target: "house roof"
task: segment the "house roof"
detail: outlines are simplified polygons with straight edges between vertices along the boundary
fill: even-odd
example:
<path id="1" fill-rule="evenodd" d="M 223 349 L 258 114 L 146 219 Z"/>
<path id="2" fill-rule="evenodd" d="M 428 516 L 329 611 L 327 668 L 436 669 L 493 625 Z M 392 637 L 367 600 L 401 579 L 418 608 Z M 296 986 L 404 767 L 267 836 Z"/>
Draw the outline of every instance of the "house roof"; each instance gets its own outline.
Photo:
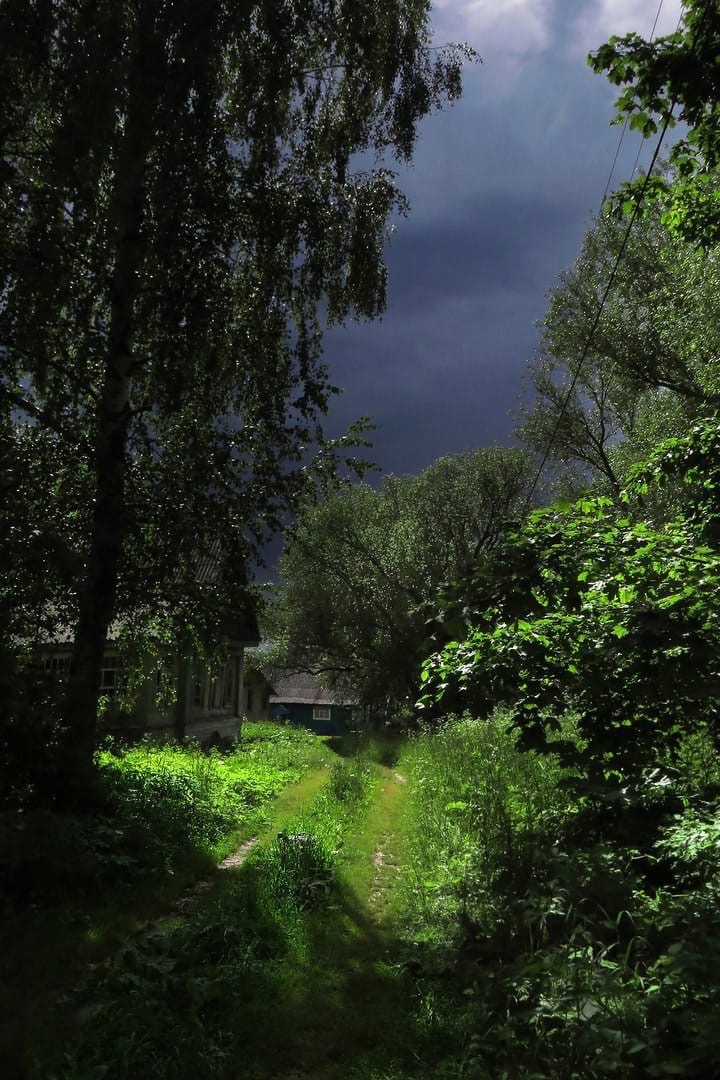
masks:
<path id="1" fill-rule="evenodd" d="M 222 611 L 223 634 L 234 643 L 241 646 L 257 646 L 260 641 L 260 636 L 255 605 L 247 594 L 238 598 L 238 602 Z M 195 583 L 201 586 L 213 585 L 217 583 L 221 574 L 223 558 L 222 548 L 219 541 L 215 540 L 203 554 L 196 556 L 194 573 Z M 74 627 L 58 627 L 48 638 L 48 644 L 62 648 L 72 648 L 74 637 Z M 108 629 L 106 643 L 111 646 L 119 639 L 123 626 L 122 619 L 115 619 Z M 215 599 L 211 598 L 208 602 L 216 605 Z M 242 577 L 246 582 L 246 576 L 243 572 Z"/>
<path id="2" fill-rule="evenodd" d="M 354 706 L 356 702 L 336 692 L 326 690 L 322 688 L 314 675 L 306 672 L 283 672 L 273 679 L 274 692 L 269 699 L 270 705 L 293 704 L 324 705 L 337 705 Z"/>

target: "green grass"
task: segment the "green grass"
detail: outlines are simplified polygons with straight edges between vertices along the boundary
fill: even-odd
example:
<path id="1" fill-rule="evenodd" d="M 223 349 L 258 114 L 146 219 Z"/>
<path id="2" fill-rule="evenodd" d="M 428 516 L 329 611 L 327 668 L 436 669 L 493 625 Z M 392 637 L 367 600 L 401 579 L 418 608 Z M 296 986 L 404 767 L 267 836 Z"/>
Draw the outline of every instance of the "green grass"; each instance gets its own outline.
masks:
<path id="1" fill-rule="evenodd" d="M 242 741 L 231 755 L 205 754 L 196 747 L 142 745 L 129 750 L 103 751 L 100 760 L 115 812 L 100 819 L 66 815 L 24 814 L 18 821 L 5 817 L 0 843 L 0 873 L 8 887 L 0 944 L 0 1056 L 17 1076 L 24 1076 L 26 1052 L 31 1045 L 50 1046 L 63 1036 L 63 1021 L 52 1007 L 60 994 L 82 978 L 88 964 L 102 963 L 123 942 L 143 932 L 143 927 L 172 911 L 173 903 L 200 877 L 213 878 L 217 861 L 243 840 L 289 818 L 312 801 L 329 774 L 328 765 L 336 758 L 322 742 L 305 732 L 276 725 L 245 724 Z"/>
<path id="2" fill-rule="evenodd" d="M 271 1077 L 296 1055 L 329 1065 L 327 1046 L 338 1054 L 354 1024 L 366 1039 L 365 1019 L 347 1020 L 351 991 L 369 982 L 374 1000 L 379 981 L 367 959 L 377 960 L 375 935 L 366 938 L 363 906 L 349 893 L 343 878 L 345 864 L 355 858 L 355 840 L 376 788 L 375 769 L 360 757 L 335 764 L 311 803 L 291 817 L 283 815 L 281 834 L 264 838 L 239 870 L 227 872 L 215 896 L 190 918 L 179 917 L 135 937 L 68 999 L 64 1020 L 77 1035 L 58 1057 L 38 1061 L 33 1075 L 44 1076 L 51 1067 L 59 1077 L 89 1079 L 103 1075 L 104 1062 L 113 1060 L 113 1076 L 122 1077 L 146 1071 L 160 1077 L 237 1076 L 240 1061 L 243 1076 Z M 392 972 L 385 972 L 380 981 L 393 980 Z"/>
<path id="3" fill-rule="evenodd" d="M 491 720 L 453 720 L 409 742 L 398 766 L 410 777 L 411 791 L 404 883 L 404 907 L 408 920 L 422 927 L 421 935 L 430 943 L 436 938 L 444 947 L 466 920 L 493 922 L 504 913 L 495 910 L 494 886 L 510 861 L 523 859 L 534 844 L 538 833 L 549 828 L 568 805 L 558 788 L 560 773 L 554 759 L 519 752 L 507 732 L 504 718 L 501 713 Z"/>
<path id="4" fill-rule="evenodd" d="M 174 762 L 172 749 L 141 761 L 128 754 L 127 777 L 190 775 L 190 783 L 153 779 L 150 789 L 163 799 L 190 799 L 209 818 L 240 792 L 248 815 L 237 824 L 238 837 L 252 820 L 261 839 L 242 867 L 221 873 L 193 912 L 134 922 L 121 943 L 97 942 L 95 969 L 76 978 L 60 1009 L 51 1010 L 53 994 L 34 998 L 54 1019 L 38 1042 L 28 1080 L 90 1080 L 151 1074 L 159 1080 L 280 1080 L 544 1080 L 573 1080 L 591 1076 L 714 1077 L 720 1055 L 720 934 L 715 926 L 720 893 L 718 771 L 710 733 L 686 740 L 676 762 L 648 775 L 644 790 L 599 814 L 597 804 L 571 798 L 555 758 L 519 752 L 502 713 L 488 720 L 454 719 L 401 743 L 324 742 L 278 729 L 250 733 L 242 759 Z M 269 802 L 247 799 L 248 780 L 260 779 L 269 793 L 272 769 L 296 778 Z M 52 948 L 38 921 L 34 980 L 40 977 L 43 947 Z M 203 833 L 206 854 L 220 848 Z M 225 785 L 217 798 L 205 789 Z M 85 930 L 110 924 L 96 919 Z M 89 937 L 81 957 L 91 956 Z"/>
<path id="5" fill-rule="evenodd" d="M 720 813 L 716 804 L 717 772 L 707 734 L 686 739 L 677 761 L 649 773 L 642 791 L 627 790 L 623 803 L 598 810 L 596 802 L 569 801 L 554 759 L 517 752 L 500 713 L 489 721 L 452 720 L 436 734 L 428 732 L 410 743 L 398 766 L 411 778 L 400 930 L 423 992 L 440 1025 L 452 1017 L 457 1022 L 458 1044 L 443 1061 L 436 1075 L 506 1078 L 542 1078 L 716 1076 L 720 1052 L 720 934 L 714 913 L 720 900 Z"/>

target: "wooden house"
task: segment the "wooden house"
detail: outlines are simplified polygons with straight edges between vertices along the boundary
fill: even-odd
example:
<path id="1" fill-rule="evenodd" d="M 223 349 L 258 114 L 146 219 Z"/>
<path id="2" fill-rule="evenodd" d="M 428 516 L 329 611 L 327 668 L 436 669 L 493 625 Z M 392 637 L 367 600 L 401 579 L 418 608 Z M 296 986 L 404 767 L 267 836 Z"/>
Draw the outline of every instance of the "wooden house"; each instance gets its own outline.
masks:
<path id="1" fill-rule="evenodd" d="M 259 633 L 255 612 L 245 596 L 234 607 L 224 604 L 220 624 L 225 662 L 216 670 L 209 670 L 199 661 L 187 655 L 189 650 L 158 648 L 148 655 L 143 664 L 144 678 L 130 702 L 121 702 L 123 686 L 123 661 L 118 638 L 120 626 L 111 627 L 106 644 L 99 688 L 105 707 L 100 723 L 103 730 L 132 739 L 147 733 L 183 738 L 190 737 L 205 742 L 218 738 L 238 737 L 245 710 L 244 667 L 244 649 L 259 644 Z M 72 651 L 72 636 L 67 634 L 58 637 L 44 648 L 46 669 L 62 678 L 68 670 Z M 204 586 L 209 597 L 219 576 L 220 558 L 217 549 L 198 561 L 196 573 L 197 594 L 202 597 Z"/>

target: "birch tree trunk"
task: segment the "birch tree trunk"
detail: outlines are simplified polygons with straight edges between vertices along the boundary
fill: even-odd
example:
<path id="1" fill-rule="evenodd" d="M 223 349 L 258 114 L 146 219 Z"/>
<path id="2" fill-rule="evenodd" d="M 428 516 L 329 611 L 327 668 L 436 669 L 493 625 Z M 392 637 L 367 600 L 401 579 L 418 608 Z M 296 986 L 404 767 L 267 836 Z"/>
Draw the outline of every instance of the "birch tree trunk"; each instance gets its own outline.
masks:
<path id="1" fill-rule="evenodd" d="M 140 29 L 135 49 L 135 60 L 131 78 L 125 131 L 119 150 L 112 204 L 115 233 L 114 268 L 109 286 L 110 314 L 107 353 L 95 424 L 95 496 L 85 573 L 79 588 L 78 616 L 63 714 L 67 730 L 58 778 L 57 801 L 71 805 L 82 804 L 93 788 L 93 758 L 96 745 L 101 668 L 109 629 L 113 618 L 121 560 L 127 532 L 126 479 L 129 430 L 132 416 L 131 381 L 139 362 L 133 356 L 134 318 L 142 259 L 142 231 L 145 197 L 144 177 L 153 129 L 152 87 L 158 72 L 148 71 L 153 53 Z"/>

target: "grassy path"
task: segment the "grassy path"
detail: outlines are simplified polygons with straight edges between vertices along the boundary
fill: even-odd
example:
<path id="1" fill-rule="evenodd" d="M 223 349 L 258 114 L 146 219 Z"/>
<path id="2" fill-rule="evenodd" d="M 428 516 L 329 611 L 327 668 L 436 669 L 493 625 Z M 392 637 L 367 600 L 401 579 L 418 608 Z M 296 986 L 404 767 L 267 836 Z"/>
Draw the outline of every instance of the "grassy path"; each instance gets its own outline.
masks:
<path id="1" fill-rule="evenodd" d="M 2 973 L 0 977 L 0 1056 L 13 1077 L 26 1077 L 25 1057 L 28 1047 L 44 1048 L 62 1042 L 64 1021 L 54 1008 L 61 993 L 81 981 L 89 965 L 101 964 L 127 942 L 140 937 L 148 927 L 174 926 L 192 917 L 200 906 L 210 902 L 228 881 L 222 870 L 225 858 L 218 868 L 204 867 L 199 879 L 197 867 L 192 863 L 173 879 L 139 886 L 124 896 L 121 904 L 113 895 L 80 918 L 72 907 L 67 911 L 30 913 L 7 923 L 2 929 Z M 285 823 L 312 802 L 329 777 L 328 765 L 310 770 L 300 781 L 283 789 L 268 810 L 268 824 L 252 837 L 241 834 L 242 846 L 269 843 Z M 232 855 L 226 861 L 233 867 Z"/>
<path id="2" fill-rule="evenodd" d="M 30 1080 L 94 1080 L 108 1076 L 121 1080 L 143 1073 L 165 1080 L 419 1080 L 440 1075 L 437 1068 L 449 1049 L 447 1031 L 433 1022 L 422 981 L 397 928 L 408 783 L 395 769 L 374 763 L 375 783 L 366 802 L 336 802 L 353 773 L 338 765 L 315 770 L 281 794 L 253 845 L 210 876 L 191 904 L 144 925 L 68 1002 L 66 1020 L 77 1034 L 65 1048 L 65 1065 L 56 1071 L 43 1065 L 27 1074 Z M 286 843 L 275 843 L 279 831 L 302 837 L 300 846 L 327 835 L 336 852 L 332 887 L 299 901 L 290 879 L 281 878 L 276 889 L 274 874 L 283 871 Z"/>
<path id="3" fill-rule="evenodd" d="M 178 915 L 184 916 L 194 911 L 202 900 L 208 900 L 216 887 L 221 886 L 226 872 L 239 870 L 254 847 L 269 844 L 283 826 L 313 801 L 328 779 L 328 767 L 323 766 L 308 773 L 301 781 L 286 788 L 278 795 L 272 807 L 268 824 L 255 835 L 249 836 L 242 835 L 241 843 L 222 859 L 211 876 L 207 876 L 193 882 L 192 886 L 177 899 L 174 912 L 167 914 L 164 921 L 169 921 Z"/>
<path id="4" fill-rule="evenodd" d="M 333 902 L 309 922 L 307 938 L 290 962 L 279 965 L 265 990 L 273 997 L 254 1001 L 244 1019 L 245 1071 L 221 1074 L 263 1080 L 375 1080 L 414 1073 L 429 1034 L 418 1020 L 417 986 L 403 966 L 392 926 L 393 895 L 401 872 L 403 811 L 407 786 L 404 778 L 392 769 L 377 765 L 378 782 L 373 801 L 360 826 L 348 839 Z"/>

